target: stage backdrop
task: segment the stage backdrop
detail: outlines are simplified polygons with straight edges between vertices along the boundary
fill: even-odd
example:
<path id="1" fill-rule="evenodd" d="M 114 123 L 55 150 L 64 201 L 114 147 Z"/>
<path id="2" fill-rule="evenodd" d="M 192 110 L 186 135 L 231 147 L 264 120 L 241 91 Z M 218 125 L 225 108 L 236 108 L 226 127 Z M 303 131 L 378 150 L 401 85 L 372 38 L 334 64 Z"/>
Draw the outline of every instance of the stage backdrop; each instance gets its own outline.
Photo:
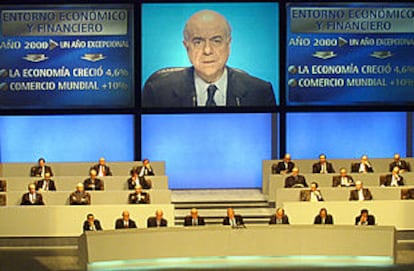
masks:
<path id="1" fill-rule="evenodd" d="M 261 174 L 262 160 L 271 158 L 271 114 L 189 114 L 185 115 L 145 115 L 142 119 L 142 155 L 152 160 L 166 160 L 166 171 L 169 177 L 170 188 L 176 189 L 205 188 L 250 188 L 261 187 Z"/>

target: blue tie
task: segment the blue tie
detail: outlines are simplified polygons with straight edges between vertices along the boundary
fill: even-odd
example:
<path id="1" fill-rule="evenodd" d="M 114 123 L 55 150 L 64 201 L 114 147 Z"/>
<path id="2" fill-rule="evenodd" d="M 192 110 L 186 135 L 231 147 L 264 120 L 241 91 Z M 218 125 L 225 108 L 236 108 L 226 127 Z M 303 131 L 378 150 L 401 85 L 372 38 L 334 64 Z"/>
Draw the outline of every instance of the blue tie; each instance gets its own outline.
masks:
<path id="1" fill-rule="evenodd" d="M 215 107 L 216 105 L 216 103 L 214 99 L 214 95 L 217 89 L 218 88 L 214 85 L 209 85 L 208 90 L 207 88 L 208 96 L 206 104 L 207 107 Z"/>

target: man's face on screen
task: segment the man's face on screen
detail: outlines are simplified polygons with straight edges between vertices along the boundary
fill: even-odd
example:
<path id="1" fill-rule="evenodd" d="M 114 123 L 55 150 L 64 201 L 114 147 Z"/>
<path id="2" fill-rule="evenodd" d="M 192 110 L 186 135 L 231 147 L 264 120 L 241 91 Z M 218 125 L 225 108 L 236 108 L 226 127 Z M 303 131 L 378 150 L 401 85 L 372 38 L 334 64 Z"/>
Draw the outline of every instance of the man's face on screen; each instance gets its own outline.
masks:
<path id="1" fill-rule="evenodd" d="M 225 66 L 229 56 L 230 50 L 230 42 L 231 40 L 228 26 L 226 20 L 219 14 L 209 11 L 203 11 L 192 16 L 187 23 L 184 44 L 190 61 L 194 67 L 196 73 L 205 81 L 209 83 L 216 81 L 220 78 L 224 71 Z"/>

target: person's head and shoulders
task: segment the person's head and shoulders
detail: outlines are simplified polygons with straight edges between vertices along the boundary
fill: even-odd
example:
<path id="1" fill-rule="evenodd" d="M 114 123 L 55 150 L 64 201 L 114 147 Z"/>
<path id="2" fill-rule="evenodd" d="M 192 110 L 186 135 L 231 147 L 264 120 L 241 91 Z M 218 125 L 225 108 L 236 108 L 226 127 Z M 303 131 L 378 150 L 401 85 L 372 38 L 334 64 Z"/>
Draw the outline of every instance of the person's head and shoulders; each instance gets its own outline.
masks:
<path id="1" fill-rule="evenodd" d="M 291 156 L 289 153 L 286 153 L 283 158 L 281 162 L 280 160 L 277 164 L 272 165 L 272 173 L 275 174 L 284 174 L 291 173 L 293 168 L 295 167 L 295 163 L 292 161 Z"/>
<path id="2" fill-rule="evenodd" d="M 100 177 L 108 176 L 112 176 L 112 173 L 110 167 L 108 166 L 104 157 L 101 157 L 98 161 L 98 163 L 94 165 L 90 168 L 90 172 L 92 169 L 95 170 L 97 172 L 97 176 Z"/>
<path id="3" fill-rule="evenodd" d="M 100 179 L 97 176 L 97 172 L 95 169 L 91 169 L 89 173 L 89 178 L 88 178 L 84 180 L 84 184 L 85 190 L 104 190 L 104 182 Z"/>
<path id="4" fill-rule="evenodd" d="M 163 210 L 159 209 L 157 209 L 155 213 L 155 216 L 147 218 L 147 226 L 148 228 L 161 227 L 167 227 L 168 223 L 168 221 L 162 216 L 164 215 Z"/>
<path id="5" fill-rule="evenodd" d="M 34 183 L 30 183 L 28 186 L 28 192 L 23 194 L 21 201 L 21 205 L 45 205 L 42 194 L 36 191 L 36 186 Z"/>
<path id="6" fill-rule="evenodd" d="M 325 154 L 320 154 L 319 157 L 319 161 L 313 164 L 312 168 L 312 172 L 315 173 L 335 173 L 332 163 L 328 162 Z"/>
<path id="7" fill-rule="evenodd" d="M 232 208 L 228 208 L 226 217 L 224 218 L 222 224 L 225 225 L 229 225 L 233 227 L 243 226 L 244 224 L 243 217 L 240 215 L 235 213 L 235 210 Z"/>
<path id="8" fill-rule="evenodd" d="M 389 165 L 389 171 L 392 172 L 392 169 L 393 171 L 394 167 L 398 167 L 400 169 L 400 173 L 408 172 L 411 171 L 409 162 L 405 161 L 406 160 L 401 159 L 401 155 L 399 153 L 395 153 L 393 159 L 393 160 Z"/>
<path id="9" fill-rule="evenodd" d="M 83 227 L 83 231 L 102 231 L 103 229 L 101 225 L 99 220 L 95 218 L 94 214 L 90 213 L 88 214 L 87 215 L 86 219 L 84 222 Z"/>
<path id="10" fill-rule="evenodd" d="M 56 186 L 54 180 L 51 179 L 51 176 L 49 172 L 46 172 L 43 179 L 37 181 L 36 184 L 36 190 L 40 192 L 47 191 L 56 191 Z"/>
<path id="11" fill-rule="evenodd" d="M 335 187 L 346 187 L 355 186 L 355 185 L 354 181 L 351 175 L 348 175 L 346 168 L 345 169 L 344 167 L 340 169 L 340 174 L 335 176 L 333 176 L 332 182 L 332 186 Z"/>
<path id="12" fill-rule="evenodd" d="M 135 221 L 130 218 L 130 214 L 129 211 L 125 210 L 121 213 L 121 218 L 118 218 L 115 223 L 115 229 L 122 229 L 137 228 L 137 225 Z"/>
<path id="13" fill-rule="evenodd" d="M 149 193 L 145 192 L 142 191 L 142 186 L 138 184 L 135 186 L 135 190 L 134 192 L 129 194 L 128 200 L 129 204 L 149 204 L 150 202 L 150 197 Z"/>
<path id="14" fill-rule="evenodd" d="M 144 158 L 142 161 L 141 165 L 135 166 L 132 170 L 136 172 L 137 173 L 139 178 L 141 178 L 145 176 L 155 176 L 155 172 L 152 167 L 150 160 L 148 158 Z"/>
<path id="15" fill-rule="evenodd" d="M 205 225 L 205 223 L 204 218 L 200 216 L 197 209 L 196 208 L 192 208 L 190 212 L 190 215 L 187 215 L 184 219 L 184 226 L 201 226 Z"/>
<path id="16" fill-rule="evenodd" d="M 365 153 L 363 156 L 362 154 L 360 161 L 356 163 L 353 163 L 351 167 L 351 171 L 355 173 L 373 173 L 374 171 L 374 169 L 368 158 L 368 157 Z"/>
<path id="17" fill-rule="evenodd" d="M 308 185 L 304 176 L 299 174 L 300 172 L 298 167 L 294 167 L 292 170 L 292 174 L 285 179 L 285 188 L 299 188 L 308 187 Z"/>
<path id="18" fill-rule="evenodd" d="M 279 224 L 290 224 L 288 216 L 285 214 L 285 210 L 282 208 L 277 208 L 275 214 L 271 216 L 269 223 L 270 225 Z"/>
<path id="19" fill-rule="evenodd" d="M 230 24 L 224 16 L 212 10 L 202 10 L 192 15 L 185 24 L 183 33 L 184 37 L 183 44 L 192 66 L 187 68 L 168 68 L 154 73 L 146 82 L 143 92 L 144 107 L 182 107 L 211 106 L 275 106 L 275 98 L 271 84 L 237 69 L 228 67 L 226 64 L 230 54 L 230 46 L 232 39 L 232 30 Z"/>
<path id="20" fill-rule="evenodd" d="M 91 197 L 89 193 L 85 191 L 83 183 L 78 183 L 76 186 L 75 191 L 71 193 L 69 199 L 70 205 L 90 205 L 91 201 Z"/>
<path id="21" fill-rule="evenodd" d="M 319 190 L 319 186 L 317 182 L 313 181 L 310 185 L 310 189 L 306 190 L 302 190 L 300 195 L 301 201 L 309 201 L 313 202 L 324 201 L 321 191 Z"/>
<path id="22" fill-rule="evenodd" d="M 361 226 L 370 225 L 375 225 L 375 219 L 374 215 L 369 214 L 369 211 L 366 209 L 362 209 L 360 213 L 360 215 L 355 218 L 355 225 L 363 225 Z"/>
<path id="23" fill-rule="evenodd" d="M 46 173 L 50 173 L 50 176 L 54 176 L 53 173 L 52 169 L 50 166 L 46 165 L 46 161 L 45 158 L 42 157 L 38 159 L 38 161 L 37 165 L 32 167 L 30 173 L 31 176 L 34 177 L 44 177 L 45 172 Z"/>
<path id="24" fill-rule="evenodd" d="M 349 200 L 361 201 L 366 200 L 372 200 L 373 198 L 371 193 L 369 189 L 368 188 L 364 188 L 363 183 L 362 181 L 356 181 L 355 184 L 355 189 L 351 190 L 350 192 L 350 196 Z"/>
<path id="25" fill-rule="evenodd" d="M 403 176 L 400 175 L 400 168 L 397 166 L 395 166 L 392 171 L 391 174 L 387 174 L 385 177 L 384 183 L 383 183 L 380 185 L 384 187 L 387 186 L 391 186 L 395 187 L 400 186 L 404 186 L 404 180 Z"/>
<path id="26" fill-rule="evenodd" d="M 326 208 L 321 208 L 318 215 L 316 216 L 314 220 L 314 224 L 334 224 L 333 217 L 330 213 L 329 215 Z"/>

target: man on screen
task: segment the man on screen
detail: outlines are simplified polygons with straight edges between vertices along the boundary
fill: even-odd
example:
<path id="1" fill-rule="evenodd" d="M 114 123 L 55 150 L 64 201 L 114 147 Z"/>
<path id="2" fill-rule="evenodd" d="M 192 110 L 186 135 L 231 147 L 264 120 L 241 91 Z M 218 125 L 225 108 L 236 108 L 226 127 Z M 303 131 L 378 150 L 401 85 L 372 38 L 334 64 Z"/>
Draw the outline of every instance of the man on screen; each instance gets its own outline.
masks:
<path id="1" fill-rule="evenodd" d="M 184 28 L 184 39 L 183 43 L 193 67 L 181 68 L 168 68 L 155 72 L 146 82 L 143 92 L 143 107 L 202 107 L 229 106 L 233 107 L 246 106 L 275 106 L 275 98 L 271 84 L 239 70 L 225 66 L 230 54 L 231 32 L 231 27 L 224 16 L 212 10 L 202 10 L 192 15 L 188 20 Z"/>

